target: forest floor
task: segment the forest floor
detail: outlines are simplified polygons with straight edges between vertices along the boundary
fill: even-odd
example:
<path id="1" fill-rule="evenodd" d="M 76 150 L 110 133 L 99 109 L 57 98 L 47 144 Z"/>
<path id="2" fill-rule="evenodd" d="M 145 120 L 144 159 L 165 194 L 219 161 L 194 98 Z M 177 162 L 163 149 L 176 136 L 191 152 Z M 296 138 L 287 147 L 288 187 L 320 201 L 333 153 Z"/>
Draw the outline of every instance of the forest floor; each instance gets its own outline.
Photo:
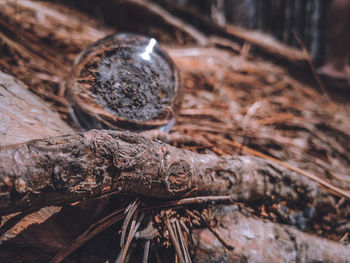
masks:
<path id="1" fill-rule="evenodd" d="M 307 233 L 346 244 L 350 241 L 349 231 L 350 195 L 350 102 L 348 94 L 334 94 L 320 83 L 310 67 L 310 60 L 305 52 L 286 47 L 272 40 L 268 36 L 231 27 L 224 29 L 228 37 L 214 35 L 205 28 L 200 31 L 188 23 L 178 24 L 179 20 L 162 9 L 158 10 L 142 1 L 122 1 L 121 7 L 116 16 L 124 11 L 139 17 L 141 9 L 146 8 L 140 20 L 144 22 L 139 31 L 157 36 L 180 71 L 183 94 L 182 106 L 167 142 L 176 147 L 197 153 L 221 156 L 255 156 L 276 164 L 309 179 L 317 184 L 334 198 L 334 212 L 324 215 L 309 222 L 303 220 L 304 207 L 289 208 L 283 219 L 280 211 L 284 203 L 255 202 L 244 208 L 248 215 L 280 224 L 291 225 Z M 75 129 L 69 114 L 68 103 L 64 96 L 65 88 L 64 83 L 78 54 L 91 43 L 113 32 L 133 31 L 135 27 L 133 17 L 123 23 L 106 11 L 107 0 L 100 7 L 104 17 L 103 23 L 99 20 L 86 15 L 82 11 L 55 4 L 27 1 L 10 2 L 0 0 L 0 69 L 24 82 L 32 92 L 48 102 L 51 108 L 58 112 L 63 120 Z M 108 236 L 114 229 L 99 236 L 87 247 L 96 249 L 106 246 L 98 243 L 116 242 L 117 238 Z M 89 250 L 81 250 L 80 256 L 73 256 L 72 260 L 77 260 Z M 91 12 L 93 3 L 81 8 Z M 20 143 L 32 138 L 18 139 L 13 142 Z M 28 248 L 23 246 L 23 253 Z"/>

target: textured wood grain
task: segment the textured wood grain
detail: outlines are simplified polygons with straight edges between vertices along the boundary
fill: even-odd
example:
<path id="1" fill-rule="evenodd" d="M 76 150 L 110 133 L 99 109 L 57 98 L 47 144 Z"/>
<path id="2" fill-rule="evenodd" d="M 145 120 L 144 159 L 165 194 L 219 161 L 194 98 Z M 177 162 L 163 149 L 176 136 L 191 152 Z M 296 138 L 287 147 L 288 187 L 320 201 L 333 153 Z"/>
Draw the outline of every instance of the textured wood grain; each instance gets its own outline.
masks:
<path id="1" fill-rule="evenodd" d="M 70 133 L 73 131 L 60 117 L 57 113 L 50 109 L 49 105 L 41 99 L 31 93 L 25 85 L 11 76 L 0 71 L 0 145 L 14 144 L 24 142 L 29 140 L 42 138 L 50 136 L 55 136 Z"/>

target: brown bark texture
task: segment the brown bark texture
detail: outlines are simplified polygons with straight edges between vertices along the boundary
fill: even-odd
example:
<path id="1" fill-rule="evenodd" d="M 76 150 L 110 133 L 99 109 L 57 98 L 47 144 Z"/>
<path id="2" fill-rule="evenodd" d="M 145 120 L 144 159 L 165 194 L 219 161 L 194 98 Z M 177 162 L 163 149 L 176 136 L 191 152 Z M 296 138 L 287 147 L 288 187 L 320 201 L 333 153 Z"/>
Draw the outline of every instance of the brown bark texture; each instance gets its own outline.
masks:
<path id="1" fill-rule="evenodd" d="M 14 144 L 24 142 L 29 140 L 64 134 L 73 132 L 73 129 L 64 122 L 62 120 L 56 112 L 52 111 L 47 103 L 31 93 L 25 85 L 11 76 L 2 72 L 0 72 L 0 145 Z"/>
<path id="2" fill-rule="evenodd" d="M 91 197 L 98 196 L 114 191 L 137 194 L 152 198 L 167 199 L 180 197 L 189 193 L 193 195 L 231 195 L 237 200 L 243 200 L 247 202 L 253 202 L 263 197 L 272 195 L 276 198 L 300 205 L 309 204 L 322 209 L 332 205 L 332 199 L 313 182 L 268 161 L 254 157 L 219 157 L 212 155 L 201 155 L 188 151 L 179 149 L 157 141 L 153 141 L 131 133 L 101 130 L 93 130 L 82 134 L 76 134 L 31 141 L 21 144 L 0 147 L 1 188 L 2 200 L 0 214 L 15 212 L 57 204 L 78 201 Z"/>

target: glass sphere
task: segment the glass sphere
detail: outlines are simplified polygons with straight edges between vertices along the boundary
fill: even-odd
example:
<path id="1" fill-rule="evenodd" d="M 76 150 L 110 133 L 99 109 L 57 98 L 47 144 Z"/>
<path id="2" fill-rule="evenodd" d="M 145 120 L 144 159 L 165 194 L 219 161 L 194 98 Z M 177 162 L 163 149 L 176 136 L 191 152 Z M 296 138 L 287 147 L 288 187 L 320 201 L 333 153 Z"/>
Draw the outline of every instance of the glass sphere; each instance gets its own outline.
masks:
<path id="1" fill-rule="evenodd" d="M 178 70 L 170 58 L 155 39 L 135 34 L 124 33 L 110 36 L 93 43 L 81 54 L 67 82 L 67 97 L 70 101 L 72 117 L 77 124 L 82 130 L 107 128 L 114 129 L 143 130 L 163 127 L 173 122 L 176 113 L 180 107 L 181 95 Z"/>

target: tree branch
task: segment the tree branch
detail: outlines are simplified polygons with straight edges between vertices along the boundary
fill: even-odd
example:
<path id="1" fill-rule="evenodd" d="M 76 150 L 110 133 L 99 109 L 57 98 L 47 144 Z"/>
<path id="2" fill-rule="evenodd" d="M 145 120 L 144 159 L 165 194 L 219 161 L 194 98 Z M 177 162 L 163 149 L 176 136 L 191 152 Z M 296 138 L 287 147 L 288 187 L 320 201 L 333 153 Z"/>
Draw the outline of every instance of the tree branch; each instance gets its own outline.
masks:
<path id="1" fill-rule="evenodd" d="M 234 247 L 233 251 L 226 249 L 224 244 L 217 239 L 214 233 L 207 228 L 194 230 L 193 235 L 198 242 L 195 251 L 195 262 L 299 262 L 348 262 L 350 255 L 350 246 L 301 232 L 296 229 L 289 226 L 285 226 L 247 216 L 238 210 L 237 206 L 232 205 L 223 207 L 216 207 L 211 217 L 216 219 L 217 223 L 214 229 L 230 246 Z"/>
<path id="2" fill-rule="evenodd" d="M 275 203 L 283 200 L 292 205 L 303 206 L 312 206 L 318 209 L 329 209 L 334 207 L 334 198 L 325 191 L 321 189 L 312 181 L 266 160 L 250 156 L 228 157 L 220 157 L 212 155 L 202 155 L 176 148 L 158 141 L 153 141 L 133 133 L 101 130 L 92 130 L 86 133 L 75 134 L 30 141 L 26 143 L 0 147 L 0 187 L 1 193 L 0 214 L 4 214 L 52 205 L 73 202 L 102 195 L 114 191 L 131 194 L 137 194 L 153 198 L 171 199 L 185 195 L 195 196 L 204 194 L 217 195 L 231 195 L 237 200 L 242 200 L 246 202 L 258 202 L 262 200 L 273 199 Z"/>

